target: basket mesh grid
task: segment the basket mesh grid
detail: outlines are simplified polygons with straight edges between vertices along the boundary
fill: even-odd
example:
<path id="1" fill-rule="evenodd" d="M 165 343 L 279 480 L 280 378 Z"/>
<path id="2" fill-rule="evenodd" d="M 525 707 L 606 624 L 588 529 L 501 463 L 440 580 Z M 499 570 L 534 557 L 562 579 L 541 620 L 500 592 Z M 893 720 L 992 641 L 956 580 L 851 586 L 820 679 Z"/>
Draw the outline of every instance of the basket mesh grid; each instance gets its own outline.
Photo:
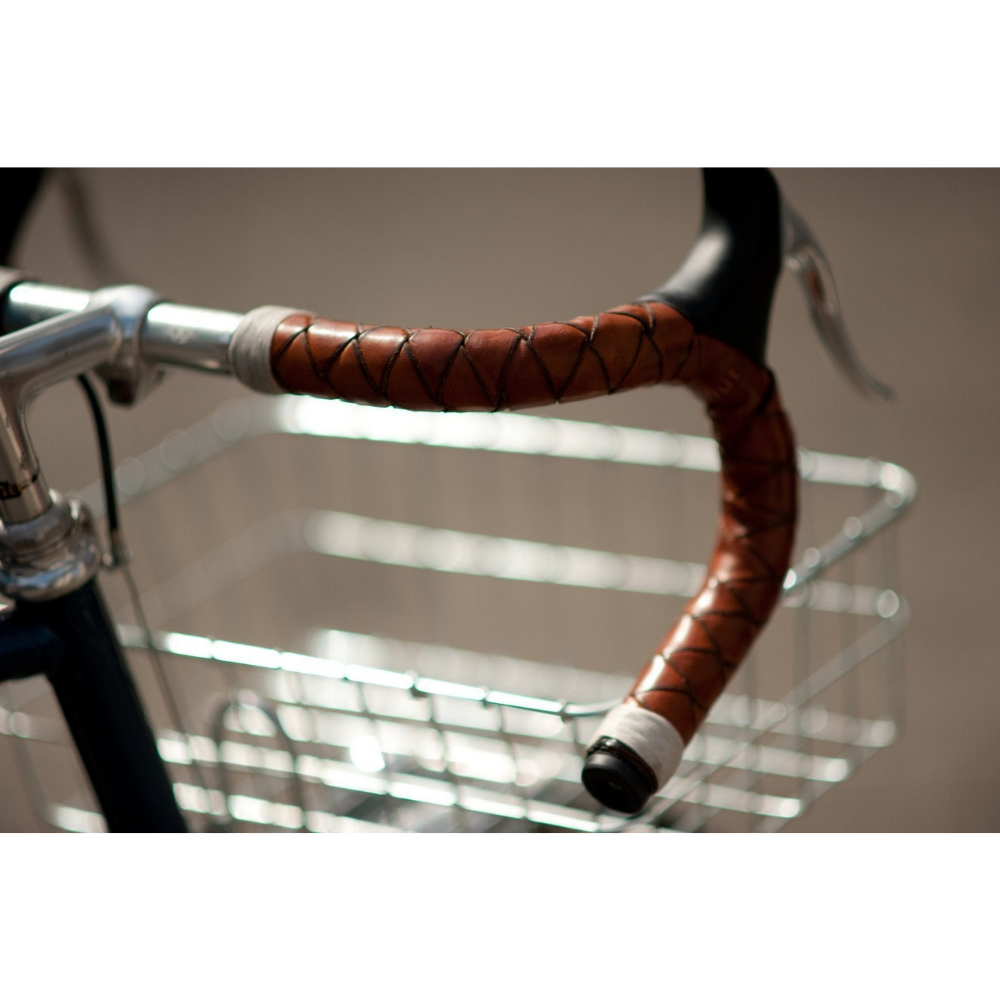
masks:
<path id="1" fill-rule="evenodd" d="M 680 771 L 639 817 L 603 812 L 579 784 L 581 758 L 603 714 L 621 700 L 654 644 L 699 585 L 716 524 L 718 447 L 708 438 L 523 415 L 411 413 L 295 398 L 237 401 L 116 470 L 151 635 L 134 623 L 120 581 L 105 573 L 105 585 L 182 808 L 195 829 L 324 831 L 777 830 L 894 739 L 898 714 L 898 646 L 908 609 L 897 591 L 893 524 L 916 491 L 908 472 L 889 463 L 799 451 L 803 500 L 797 559 L 776 616 L 686 751 Z M 0 719 L 39 815 L 58 829 L 102 830 L 102 819 L 44 680 L 5 684 Z M 183 718 L 171 718 L 151 670 L 149 641 L 160 657 Z M 96 484 L 83 498 L 98 515 L 104 507 Z"/>

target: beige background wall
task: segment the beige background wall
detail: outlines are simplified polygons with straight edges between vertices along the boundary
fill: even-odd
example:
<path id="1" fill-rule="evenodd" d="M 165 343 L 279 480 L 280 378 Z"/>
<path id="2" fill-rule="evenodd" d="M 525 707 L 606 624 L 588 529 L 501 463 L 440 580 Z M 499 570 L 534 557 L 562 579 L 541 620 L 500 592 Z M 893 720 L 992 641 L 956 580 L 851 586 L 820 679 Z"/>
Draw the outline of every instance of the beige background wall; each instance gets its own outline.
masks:
<path id="1" fill-rule="evenodd" d="M 921 496 L 900 530 L 904 592 L 914 612 L 905 640 L 906 688 L 903 738 L 789 827 L 800 830 L 1000 830 L 1000 754 L 996 753 L 1000 683 L 995 626 L 998 587 L 992 568 L 998 552 L 996 429 L 1000 413 L 997 261 L 1000 249 L 1000 175 L 990 171 L 908 171 L 777 170 L 778 182 L 816 230 L 833 264 L 854 340 L 871 370 L 897 388 L 898 402 L 884 406 L 860 400 L 823 359 L 797 291 L 784 279 L 776 305 L 770 355 L 802 443 L 815 449 L 885 458 L 909 467 L 920 484 Z M 700 185 L 695 171 L 144 171 L 86 171 L 97 214 L 116 256 L 135 278 L 181 301 L 239 311 L 269 301 L 303 305 L 326 315 L 367 321 L 456 326 L 509 325 L 589 313 L 653 289 L 679 264 L 698 225 Z M 243 390 L 229 381 L 179 374 L 133 413 L 115 411 L 111 422 L 118 456 L 134 455 Z M 92 447 L 75 392 L 57 389 L 39 402 L 32 420 L 37 445 L 52 486 L 78 488 L 94 478 Z M 20 247 L 20 264 L 50 281 L 90 288 L 95 282 L 68 236 L 63 205 L 53 184 L 38 202 Z M 650 390 L 581 406 L 571 415 L 702 434 L 705 426 L 696 406 L 677 392 Z M 0 777 L 0 829 L 25 827 L 24 802 L 7 777 Z"/>

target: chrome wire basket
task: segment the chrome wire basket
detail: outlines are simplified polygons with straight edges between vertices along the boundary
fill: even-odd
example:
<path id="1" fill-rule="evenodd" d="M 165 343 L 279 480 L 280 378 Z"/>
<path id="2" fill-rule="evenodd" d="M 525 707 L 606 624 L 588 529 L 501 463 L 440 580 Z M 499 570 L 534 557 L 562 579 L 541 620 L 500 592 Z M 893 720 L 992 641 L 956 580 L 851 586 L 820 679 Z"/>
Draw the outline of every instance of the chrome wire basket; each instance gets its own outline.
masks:
<path id="1" fill-rule="evenodd" d="M 701 582 L 717 510 L 718 445 L 710 438 L 528 415 L 412 413 L 303 398 L 238 400 L 116 470 L 127 532 L 137 552 L 135 570 L 151 632 L 134 623 L 117 574 L 105 574 L 106 588 L 182 807 L 194 829 L 348 831 L 520 831 L 777 830 L 895 739 L 899 714 L 899 637 L 909 612 L 897 589 L 894 522 L 915 496 L 911 474 L 892 463 L 799 450 L 803 508 L 797 559 L 786 580 L 783 605 L 689 747 L 679 772 L 640 816 L 628 818 L 603 811 L 579 784 L 582 756 L 602 715 L 623 697 L 651 648 Z M 60 830 L 101 830 L 103 822 L 44 680 L 5 685 L 0 720 L 40 818 Z M 148 649 L 152 641 L 180 716 L 168 712 Z M 97 485 L 82 492 L 95 514 L 104 510 Z"/>

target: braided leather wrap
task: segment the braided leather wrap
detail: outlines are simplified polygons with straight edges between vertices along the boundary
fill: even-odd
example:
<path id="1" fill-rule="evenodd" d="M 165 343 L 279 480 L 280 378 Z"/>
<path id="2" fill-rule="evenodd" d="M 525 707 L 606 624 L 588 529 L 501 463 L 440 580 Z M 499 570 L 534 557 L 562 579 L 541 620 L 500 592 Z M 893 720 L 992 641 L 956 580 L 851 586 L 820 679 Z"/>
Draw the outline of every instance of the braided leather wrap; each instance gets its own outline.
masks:
<path id="1" fill-rule="evenodd" d="M 317 318 L 305 312 L 287 317 L 276 330 L 270 350 L 274 379 L 290 392 L 419 410 L 501 410 L 575 400 L 661 382 L 686 385 L 705 402 L 722 458 L 722 509 L 719 533 L 704 583 L 637 680 L 628 698 L 668 720 L 688 742 L 769 616 L 779 596 L 791 556 L 797 509 L 797 474 L 793 436 L 771 372 L 720 340 L 697 334 L 690 322 L 674 309 L 656 300 L 636 302 L 595 316 L 529 327 L 468 331 L 366 326 Z"/>

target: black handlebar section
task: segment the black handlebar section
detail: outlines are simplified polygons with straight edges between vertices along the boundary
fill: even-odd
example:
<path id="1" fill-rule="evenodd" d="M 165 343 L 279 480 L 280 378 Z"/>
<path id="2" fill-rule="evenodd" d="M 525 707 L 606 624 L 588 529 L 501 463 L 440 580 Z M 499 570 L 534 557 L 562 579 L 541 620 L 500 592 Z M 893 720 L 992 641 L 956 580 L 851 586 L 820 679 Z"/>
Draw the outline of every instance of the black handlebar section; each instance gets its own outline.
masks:
<path id="1" fill-rule="evenodd" d="M 5 168 L 0 173 L 0 184 L 2 188 L 0 195 L 0 266 L 8 263 L 19 233 L 31 205 L 39 190 L 45 170 L 38 168 Z"/>
<path id="2" fill-rule="evenodd" d="M 679 270 L 648 299 L 669 305 L 686 317 L 700 334 L 710 336 L 732 346 L 762 366 L 765 362 L 766 346 L 770 314 L 775 288 L 782 264 L 781 235 L 781 196 L 770 170 L 762 169 L 704 169 L 704 207 L 702 227 L 698 238 Z"/>

